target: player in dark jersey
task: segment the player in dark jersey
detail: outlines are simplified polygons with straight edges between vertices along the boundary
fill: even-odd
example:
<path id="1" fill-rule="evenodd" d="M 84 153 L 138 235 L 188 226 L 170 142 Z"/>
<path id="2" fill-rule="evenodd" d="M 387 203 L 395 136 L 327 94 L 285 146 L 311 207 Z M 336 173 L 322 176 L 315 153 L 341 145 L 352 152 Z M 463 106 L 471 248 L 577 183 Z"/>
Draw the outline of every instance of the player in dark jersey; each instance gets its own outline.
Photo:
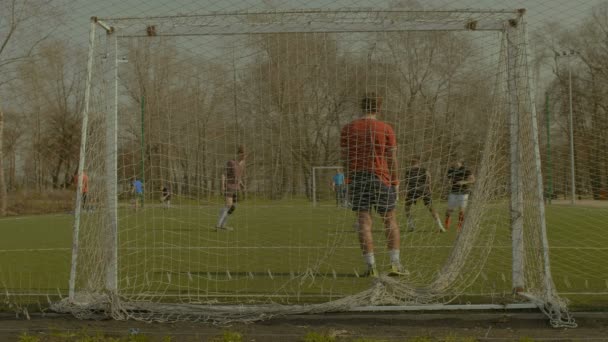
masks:
<path id="1" fill-rule="evenodd" d="M 408 230 L 411 232 L 415 230 L 415 225 L 411 213 L 411 207 L 420 199 L 422 199 L 424 204 L 429 210 L 431 214 L 438 226 L 440 232 L 446 232 L 439 217 L 432 204 L 431 180 L 431 176 L 427 169 L 422 167 L 419 158 L 413 158 L 411 161 L 411 167 L 406 171 L 405 208 L 405 213 L 407 218 Z"/>
<path id="2" fill-rule="evenodd" d="M 451 214 L 455 209 L 459 209 L 459 213 L 457 229 L 459 231 L 461 230 L 464 222 L 464 211 L 466 208 L 470 191 L 470 185 L 474 183 L 475 179 L 471 171 L 465 167 L 462 160 L 458 160 L 453 166 L 448 169 L 447 176 L 450 182 L 450 192 L 448 198 L 448 207 L 446 213 L 445 224 L 445 228 L 449 229 L 451 221 Z"/>
<path id="3" fill-rule="evenodd" d="M 171 194 L 171 192 L 167 186 L 162 186 L 161 189 L 161 198 L 160 200 L 163 208 L 167 209 L 170 208 Z"/>
<path id="4" fill-rule="evenodd" d="M 216 227 L 219 230 L 234 230 L 230 227 L 226 226 L 229 215 L 233 214 L 236 209 L 236 205 L 238 200 L 238 192 L 244 190 L 245 186 L 243 180 L 245 169 L 245 151 L 243 146 L 239 146 L 237 149 L 237 154 L 236 159 L 229 160 L 226 165 L 225 173 L 222 176 L 222 191 L 224 192 L 225 206 L 221 209 L 219 218 Z"/>

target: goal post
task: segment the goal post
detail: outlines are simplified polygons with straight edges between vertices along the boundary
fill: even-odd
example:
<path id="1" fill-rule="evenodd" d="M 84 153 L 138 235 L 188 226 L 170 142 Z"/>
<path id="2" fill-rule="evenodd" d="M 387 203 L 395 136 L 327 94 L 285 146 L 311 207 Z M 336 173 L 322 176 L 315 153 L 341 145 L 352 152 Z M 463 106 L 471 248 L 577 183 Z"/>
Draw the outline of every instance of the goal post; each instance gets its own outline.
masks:
<path id="1" fill-rule="evenodd" d="M 454 300 L 474 301 L 477 309 L 540 307 L 556 326 L 574 326 L 565 302 L 560 298 L 551 279 L 535 103 L 530 81 L 524 11 L 421 11 L 362 9 L 213 13 L 203 15 L 92 19 L 79 171 L 88 173 L 90 180 L 89 200 L 96 210 L 82 211 L 77 201 L 68 299 L 54 305 L 55 310 L 71 312 L 80 317 L 92 317 L 103 306 L 110 317 L 150 321 L 209 320 L 221 322 L 248 321 L 292 313 L 408 308 L 448 309 Z M 360 96 L 373 91 L 383 98 L 382 118 L 394 127 L 398 148 L 400 182 L 404 185 L 410 164 L 418 159 L 431 175 L 434 207 L 447 210 L 443 196 L 452 190 L 445 172 L 463 157 L 476 180 L 456 238 L 448 241 L 447 234 L 426 234 L 435 223 L 428 214 L 419 217 L 419 234 L 406 235 L 401 245 L 403 260 L 412 276 L 396 279 L 383 276 L 371 283 L 361 277 L 358 244 L 352 242 L 352 214 L 330 208 L 316 209 L 300 205 L 310 192 L 313 207 L 319 206 L 318 191 L 332 179 L 318 179 L 323 173 L 344 168 L 338 165 L 340 127 L 359 115 Z M 141 174 L 150 199 L 171 188 L 172 208 L 147 203 L 145 209 L 132 205 L 131 179 Z M 235 150 L 245 147 L 242 175 L 247 192 L 225 190 L 227 166 L 239 163 Z M 416 88 L 437 92 L 430 97 L 402 92 L 404 85 L 417 82 Z M 418 209 L 405 213 L 401 199 L 396 210 L 398 221 L 405 222 L 404 215 L 418 215 Z M 425 79 L 411 79 L 406 74 L 427 67 Z M 229 230 L 217 229 L 226 216 L 235 225 Z M 389 253 L 378 252 L 379 265 L 386 262 Z M 146 121 L 140 114 L 146 98 Z"/>

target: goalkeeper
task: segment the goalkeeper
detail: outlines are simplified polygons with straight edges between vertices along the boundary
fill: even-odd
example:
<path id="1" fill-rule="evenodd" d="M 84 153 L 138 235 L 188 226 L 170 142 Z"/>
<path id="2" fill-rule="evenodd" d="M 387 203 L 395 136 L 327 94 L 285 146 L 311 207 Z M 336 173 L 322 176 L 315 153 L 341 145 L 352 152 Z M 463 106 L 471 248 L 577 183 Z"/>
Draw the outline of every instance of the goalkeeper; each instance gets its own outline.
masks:
<path id="1" fill-rule="evenodd" d="M 467 206 L 470 190 L 470 185 L 475 182 L 475 178 L 470 170 L 465 167 L 462 159 L 458 159 L 449 169 L 447 175 L 451 185 L 450 193 L 448 197 L 448 207 L 446 213 L 445 224 L 445 228 L 449 229 L 451 221 L 451 215 L 457 208 L 459 211 L 457 231 L 461 231 L 464 221 L 464 211 Z"/>
<path id="2" fill-rule="evenodd" d="M 221 185 L 225 200 L 225 206 L 221 209 L 218 221 L 216 225 L 216 229 L 229 231 L 234 229 L 230 227 L 226 226 L 229 216 L 233 214 L 236 209 L 239 191 L 245 190 L 245 186 L 243 181 L 243 177 L 245 170 L 245 151 L 243 146 L 239 146 L 237 149 L 236 158 L 228 161 L 226 165 L 225 173 L 222 176 Z"/>

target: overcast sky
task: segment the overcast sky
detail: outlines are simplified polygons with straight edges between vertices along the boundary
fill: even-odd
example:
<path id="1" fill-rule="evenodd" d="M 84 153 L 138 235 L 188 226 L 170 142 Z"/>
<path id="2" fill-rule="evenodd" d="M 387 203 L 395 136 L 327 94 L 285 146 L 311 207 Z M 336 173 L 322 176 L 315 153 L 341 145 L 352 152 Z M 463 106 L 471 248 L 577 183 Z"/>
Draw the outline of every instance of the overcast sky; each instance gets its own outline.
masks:
<path id="1" fill-rule="evenodd" d="M 394 0 L 300 0 L 103 0 L 64 0 L 70 3 L 67 23 L 72 28 L 81 27 L 85 32 L 88 28 L 88 19 L 92 16 L 106 17 L 123 16 L 142 16 L 188 14 L 212 11 L 222 11 L 245 10 L 278 8 L 282 9 L 293 8 L 328 8 L 351 7 L 370 7 L 387 8 Z M 566 27 L 576 26 L 584 17 L 590 14 L 593 6 L 599 4 L 603 0 L 423 0 L 424 5 L 442 9 L 467 8 L 490 9 L 505 9 L 526 8 L 531 29 L 549 21 L 559 21 Z M 401 0 L 405 2 L 412 0 Z"/>
<path id="2" fill-rule="evenodd" d="M 153 16 L 200 13 L 215 11 L 258 10 L 277 8 L 281 9 L 361 7 L 386 8 L 395 3 L 408 3 L 416 0 L 54 0 L 65 14 L 57 23 L 38 22 L 26 30 L 37 30 L 36 34 L 25 34 L 16 39 L 11 48 L 25 50 L 32 44 L 27 38 L 38 39 L 40 32 L 44 32 L 52 27 L 52 37 L 86 48 L 90 20 L 90 16 L 106 17 L 143 16 Z M 531 33 L 548 22 L 559 22 L 565 30 L 574 29 L 586 18 L 591 15 L 593 7 L 608 0 L 418 0 L 427 7 L 435 9 L 509 9 L 526 8 L 528 26 Z M 4 24 L 0 22 L 0 30 Z"/>

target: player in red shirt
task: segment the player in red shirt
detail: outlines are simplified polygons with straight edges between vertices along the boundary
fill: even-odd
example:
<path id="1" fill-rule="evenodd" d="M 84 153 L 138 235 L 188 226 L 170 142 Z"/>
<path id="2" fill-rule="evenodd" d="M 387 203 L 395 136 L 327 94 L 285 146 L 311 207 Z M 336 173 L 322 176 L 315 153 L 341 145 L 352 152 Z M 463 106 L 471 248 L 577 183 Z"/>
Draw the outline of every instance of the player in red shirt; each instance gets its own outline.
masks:
<path id="1" fill-rule="evenodd" d="M 245 151 L 243 146 L 239 146 L 237 149 L 237 154 L 236 159 L 229 160 L 226 165 L 225 173 L 222 176 L 222 191 L 224 192 L 225 206 L 221 209 L 217 224 L 216 225 L 216 229 L 221 230 L 227 230 L 229 231 L 234 230 L 226 225 L 228 218 L 236 209 L 236 205 L 238 200 L 238 193 L 246 188 L 243 181 L 243 177 L 245 170 Z"/>
<path id="2" fill-rule="evenodd" d="M 341 135 L 341 148 L 350 190 L 352 209 L 357 212 L 359 239 L 363 254 L 367 265 L 366 276 L 378 276 L 375 262 L 372 232 L 372 219 L 371 212 L 374 208 L 382 217 L 384 224 L 391 264 L 389 275 L 394 276 L 409 274 L 401 266 L 399 254 L 400 244 L 400 234 L 394 211 L 397 197 L 398 180 L 397 143 L 393 128 L 388 124 L 376 119 L 381 107 L 381 99 L 372 93 L 365 96 L 361 102 L 363 113 L 362 117 L 351 122 L 342 128 Z"/>
<path id="3" fill-rule="evenodd" d="M 81 177 L 78 177 L 78 173 L 74 173 L 73 181 L 74 187 L 78 187 L 79 178 L 81 178 L 82 180 L 81 197 L 81 206 L 84 210 L 86 208 L 88 193 L 88 185 L 89 179 L 86 173 L 83 171 L 80 176 Z"/>

